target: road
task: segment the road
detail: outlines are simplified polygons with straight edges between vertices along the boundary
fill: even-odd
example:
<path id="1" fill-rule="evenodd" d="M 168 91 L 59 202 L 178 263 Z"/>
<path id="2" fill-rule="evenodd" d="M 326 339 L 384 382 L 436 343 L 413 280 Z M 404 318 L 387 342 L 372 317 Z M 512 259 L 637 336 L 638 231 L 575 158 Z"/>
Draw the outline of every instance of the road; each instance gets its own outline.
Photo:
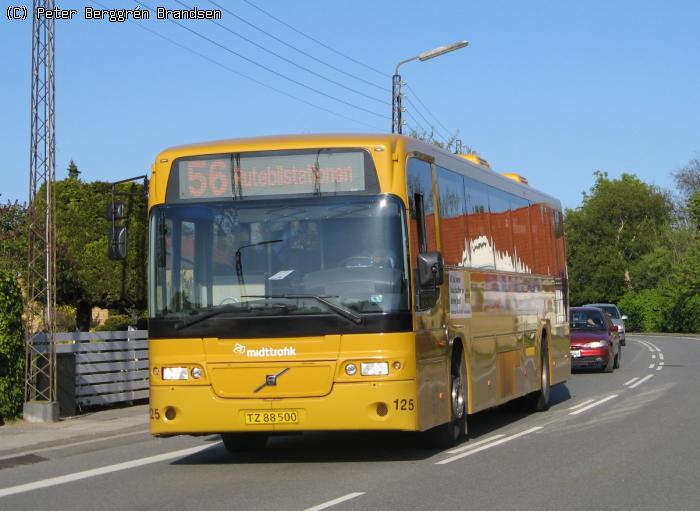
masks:
<path id="1" fill-rule="evenodd" d="M 700 423 L 700 338 L 630 336 L 623 352 L 622 367 L 611 374 L 576 372 L 566 384 L 553 388 L 553 407 L 544 413 L 524 413 L 514 404 L 471 416 L 469 440 L 448 452 L 429 449 L 416 434 L 381 434 L 323 433 L 274 438 L 265 452 L 235 457 L 228 454 L 217 437 L 152 439 L 145 431 L 35 452 L 0 467 L 0 510 L 198 510 L 431 510 L 477 509 L 482 510 L 697 510 L 700 506 L 700 442 L 696 441 Z"/>

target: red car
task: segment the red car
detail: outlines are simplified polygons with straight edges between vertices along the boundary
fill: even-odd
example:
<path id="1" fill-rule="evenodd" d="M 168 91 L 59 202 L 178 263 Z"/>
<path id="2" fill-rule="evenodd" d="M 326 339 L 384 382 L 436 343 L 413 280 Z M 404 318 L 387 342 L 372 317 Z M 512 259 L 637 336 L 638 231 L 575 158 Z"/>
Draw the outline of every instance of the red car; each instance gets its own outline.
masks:
<path id="1" fill-rule="evenodd" d="M 611 372 L 616 368 L 620 368 L 621 354 L 621 348 L 620 339 L 617 327 L 601 309 L 594 307 L 571 307 L 570 312 L 570 344 L 572 368 L 598 368 L 605 372 Z"/>

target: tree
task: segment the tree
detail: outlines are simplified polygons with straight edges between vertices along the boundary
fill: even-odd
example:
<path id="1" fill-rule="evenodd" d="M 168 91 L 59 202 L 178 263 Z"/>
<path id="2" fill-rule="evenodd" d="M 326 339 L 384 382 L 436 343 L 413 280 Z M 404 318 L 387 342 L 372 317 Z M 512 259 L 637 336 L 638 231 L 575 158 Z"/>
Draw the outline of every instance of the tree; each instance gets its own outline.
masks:
<path id="1" fill-rule="evenodd" d="M 140 311 L 146 308 L 146 225 L 147 203 L 142 185 L 124 184 L 117 187 L 117 198 L 125 203 L 126 218 L 122 222 L 129 227 L 129 252 L 127 260 L 122 262 L 110 261 L 107 256 L 107 239 L 110 223 L 105 216 L 106 207 L 112 200 L 112 184 L 103 182 L 85 183 L 76 178 L 80 173 L 75 162 L 71 162 L 68 179 L 55 182 L 57 241 L 57 304 L 74 305 L 77 310 L 77 322 L 80 329 L 90 328 L 91 308 L 96 305 L 122 311 L 134 310 Z M 43 209 L 43 193 L 39 193 L 36 200 L 38 209 Z"/>
<path id="2" fill-rule="evenodd" d="M 0 204 L 0 269 L 4 269 L 11 270 L 18 274 L 24 274 L 27 261 L 27 236 L 26 232 L 27 222 L 27 209 L 25 205 L 18 202 L 8 202 L 5 204 Z"/>
<path id="3" fill-rule="evenodd" d="M 634 175 L 624 174 L 618 179 L 609 179 L 606 173 L 595 172 L 596 181 L 589 192 L 584 192 L 582 206 L 575 210 L 567 210 L 565 220 L 572 305 L 590 302 L 617 302 L 625 293 L 648 285 L 649 275 L 641 271 L 644 265 L 660 268 L 667 264 L 668 254 L 656 251 L 668 238 L 671 231 L 672 204 L 668 193 L 641 181 Z"/>
<path id="4" fill-rule="evenodd" d="M 419 131 L 415 129 L 410 129 L 409 136 L 432 144 L 443 149 L 450 150 L 460 142 L 459 146 L 462 142 L 458 140 L 458 132 L 451 136 L 449 140 L 445 141 L 441 141 L 436 138 L 434 128 L 431 127 L 431 131 L 429 133 L 425 131 Z M 461 152 L 464 154 L 477 154 L 475 150 L 469 146 L 461 146 Z"/>
<path id="5" fill-rule="evenodd" d="M 700 191 L 700 156 L 693 158 L 683 167 L 673 174 L 676 185 L 683 197 L 687 200 L 695 193 Z"/>
<path id="6" fill-rule="evenodd" d="M 68 179 L 75 180 L 79 180 L 79 176 L 81 173 L 78 168 L 74 161 L 71 158 L 68 168 Z"/>

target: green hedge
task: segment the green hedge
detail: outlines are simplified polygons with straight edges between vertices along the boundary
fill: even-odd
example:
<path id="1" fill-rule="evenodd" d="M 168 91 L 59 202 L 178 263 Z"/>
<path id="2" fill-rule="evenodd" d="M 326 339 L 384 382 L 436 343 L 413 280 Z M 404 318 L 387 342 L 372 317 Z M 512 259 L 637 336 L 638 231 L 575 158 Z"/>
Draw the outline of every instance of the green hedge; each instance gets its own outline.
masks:
<path id="1" fill-rule="evenodd" d="M 618 305 L 621 311 L 628 316 L 625 327 L 629 331 L 692 333 L 700 332 L 700 295 L 680 293 L 676 290 L 665 288 L 655 288 L 627 294 L 619 301 Z"/>
<path id="2" fill-rule="evenodd" d="M 663 332 L 672 330 L 669 324 L 669 319 L 677 298 L 671 291 L 662 289 L 647 289 L 634 293 L 628 293 L 619 301 L 618 306 L 623 313 L 629 317 L 625 323 L 626 329 L 630 331 Z"/>
<path id="3" fill-rule="evenodd" d="M 116 331 L 127 330 L 129 326 L 133 323 L 131 316 L 124 314 L 110 315 L 103 325 L 96 327 L 95 331 Z"/>
<path id="4" fill-rule="evenodd" d="M 24 325 L 22 320 L 23 302 L 20 288 L 18 284 L 16 275 L 8 271 L 0 271 L 0 420 L 17 418 L 21 413 L 24 397 L 25 340 L 24 335 Z"/>

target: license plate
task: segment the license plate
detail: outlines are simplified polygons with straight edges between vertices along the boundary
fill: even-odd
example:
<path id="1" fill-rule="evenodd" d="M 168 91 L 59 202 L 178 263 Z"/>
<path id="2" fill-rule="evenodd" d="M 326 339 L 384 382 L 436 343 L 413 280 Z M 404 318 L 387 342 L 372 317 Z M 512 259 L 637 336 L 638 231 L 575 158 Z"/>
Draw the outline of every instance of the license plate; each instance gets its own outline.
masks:
<path id="1" fill-rule="evenodd" d="M 251 410 L 244 412 L 245 420 L 245 425 L 263 425 L 286 424 L 295 424 L 299 423 L 299 410 Z"/>
<path id="2" fill-rule="evenodd" d="M 580 350 L 571 350 L 571 357 L 574 358 L 578 358 L 582 355 L 581 354 Z"/>

